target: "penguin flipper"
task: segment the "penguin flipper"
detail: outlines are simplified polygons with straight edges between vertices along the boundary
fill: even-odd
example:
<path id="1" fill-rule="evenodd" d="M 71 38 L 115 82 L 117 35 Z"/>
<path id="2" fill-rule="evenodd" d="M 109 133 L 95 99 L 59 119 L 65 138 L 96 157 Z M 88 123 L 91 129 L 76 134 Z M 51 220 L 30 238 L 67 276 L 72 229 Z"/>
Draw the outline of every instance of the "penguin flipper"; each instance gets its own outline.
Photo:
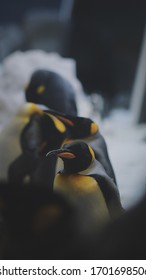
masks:
<path id="1" fill-rule="evenodd" d="M 113 179 L 115 184 L 117 185 L 117 182 L 114 170 L 110 159 L 109 156 L 107 145 L 105 140 L 101 133 L 98 131 L 93 140 L 92 142 L 92 140 L 89 142 L 94 151 L 96 160 L 98 160 L 104 167 L 108 175 Z"/>
<path id="2" fill-rule="evenodd" d="M 108 176 L 105 170 L 101 164 L 99 163 L 101 162 L 97 162 L 97 171 L 95 174 L 91 174 L 87 175 L 90 176 L 94 178 L 98 183 L 103 194 L 105 198 L 111 217 L 116 217 L 122 214 L 124 210 L 121 203 L 119 190 L 118 189 L 112 178 Z"/>

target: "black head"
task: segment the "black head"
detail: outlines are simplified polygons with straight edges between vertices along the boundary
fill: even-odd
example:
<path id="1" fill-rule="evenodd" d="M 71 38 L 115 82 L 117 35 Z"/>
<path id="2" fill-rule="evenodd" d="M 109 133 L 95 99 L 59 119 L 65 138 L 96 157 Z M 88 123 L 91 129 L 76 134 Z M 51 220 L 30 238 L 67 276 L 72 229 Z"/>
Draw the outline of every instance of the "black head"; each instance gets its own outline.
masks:
<path id="1" fill-rule="evenodd" d="M 74 125 L 69 127 L 70 132 L 72 139 L 83 138 L 89 137 L 94 135 L 96 134 L 98 130 L 98 126 L 95 122 L 88 118 L 82 117 L 77 117 L 72 116 L 70 119 L 74 124 Z"/>
<path id="2" fill-rule="evenodd" d="M 96 134 L 99 130 L 99 128 L 98 126 L 92 119 L 84 117 L 69 115 L 70 114 L 60 113 L 58 112 L 50 109 L 48 112 L 55 116 L 63 122 L 67 128 L 69 133 L 69 137 L 72 139 L 81 139 L 96 135 Z"/>
<path id="3" fill-rule="evenodd" d="M 90 146 L 84 142 L 82 141 L 76 141 L 66 144 L 64 144 L 62 148 L 57 150 L 52 151 L 46 155 L 52 155 L 52 154 L 56 155 L 62 159 L 64 163 L 64 172 L 72 174 L 74 173 L 78 173 L 79 172 L 87 169 L 95 158 L 94 152 Z"/>
<path id="4" fill-rule="evenodd" d="M 34 71 L 30 79 L 30 81 L 28 85 L 25 90 L 25 96 L 27 101 L 29 102 L 33 102 L 37 104 L 42 104 L 50 108 L 58 111 L 67 113 L 71 112 L 71 114 L 75 115 L 77 114 L 77 110 L 75 98 L 75 92 L 71 84 L 63 77 L 57 73 L 54 72 L 49 70 L 44 69 L 41 69 Z"/>

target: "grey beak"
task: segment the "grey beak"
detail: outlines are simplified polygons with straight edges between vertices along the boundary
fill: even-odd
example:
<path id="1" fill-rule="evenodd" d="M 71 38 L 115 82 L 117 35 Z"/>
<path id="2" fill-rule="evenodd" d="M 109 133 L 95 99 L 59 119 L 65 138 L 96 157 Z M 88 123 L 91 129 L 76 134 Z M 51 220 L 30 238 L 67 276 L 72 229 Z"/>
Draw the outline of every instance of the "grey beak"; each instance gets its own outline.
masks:
<path id="1" fill-rule="evenodd" d="M 61 153 L 66 152 L 72 152 L 68 149 L 66 149 L 60 148 L 62 149 L 53 150 L 47 153 L 46 156 L 46 157 L 49 156 L 56 155 L 56 156 Z"/>

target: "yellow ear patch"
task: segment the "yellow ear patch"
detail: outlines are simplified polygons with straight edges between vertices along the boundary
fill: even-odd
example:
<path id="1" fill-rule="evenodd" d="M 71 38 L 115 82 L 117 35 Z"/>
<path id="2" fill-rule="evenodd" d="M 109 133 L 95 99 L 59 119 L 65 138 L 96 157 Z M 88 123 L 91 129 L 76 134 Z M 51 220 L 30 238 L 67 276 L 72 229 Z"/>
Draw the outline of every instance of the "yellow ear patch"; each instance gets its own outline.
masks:
<path id="1" fill-rule="evenodd" d="M 89 150 L 92 157 L 92 162 L 95 158 L 95 154 L 92 148 L 88 145 Z"/>
<path id="2" fill-rule="evenodd" d="M 64 133 L 66 131 L 66 127 L 65 126 L 59 119 L 52 115 L 48 113 L 44 113 L 47 114 L 53 121 L 55 126 L 59 132 Z"/>
<path id="3" fill-rule="evenodd" d="M 45 86 L 43 85 L 41 85 L 37 88 L 36 93 L 39 95 L 43 94 L 45 90 Z"/>
<path id="4" fill-rule="evenodd" d="M 36 232 L 39 233 L 40 231 L 40 233 L 46 230 L 47 230 L 48 226 L 51 225 L 55 224 L 61 216 L 62 215 L 62 211 L 60 207 L 56 205 L 46 205 L 41 208 L 36 215 L 34 220 L 33 227 L 32 229 Z"/>
<path id="5" fill-rule="evenodd" d="M 92 135 L 96 134 L 99 129 L 98 125 L 94 122 L 92 123 L 91 124 L 90 130 L 91 134 Z"/>

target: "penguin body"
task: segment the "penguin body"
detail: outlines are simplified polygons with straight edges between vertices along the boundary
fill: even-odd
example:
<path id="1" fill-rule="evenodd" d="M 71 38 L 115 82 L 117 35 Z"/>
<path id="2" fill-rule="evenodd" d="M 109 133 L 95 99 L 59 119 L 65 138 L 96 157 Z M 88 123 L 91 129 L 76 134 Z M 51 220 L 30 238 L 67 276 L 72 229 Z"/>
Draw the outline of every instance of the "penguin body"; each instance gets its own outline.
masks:
<path id="1" fill-rule="evenodd" d="M 30 164 L 29 160 L 32 155 L 32 163 L 34 164 L 34 159 L 37 160 L 41 157 L 46 154 L 45 148 L 50 149 L 59 147 L 66 136 L 66 130 L 65 126 L 61 121 L 50 115 L 46 115 L 36 104 L 32 103 L 27 103 L 17 112 L 15 116 L 8 125 L 4 127 L 0 134 L 0 152 L 1 156 L 0 165 L 0 179 L 7 180 L 8 178 L 8 172 L 9 166 L 19 158 L 12 173 L 14 174 L 14 180 L 17 179 L 17 172 L 23 173 L 23 170 L 19 169 L 27 168 Z M 25 154 L 25 161 L 22 156 Z M 28 161 L 26 160 L 28 157 Z"/>
<path id="2" fill-rule="evenodd" d="M 31 180 L 37 183 L 38 178 L 36 170 L 42 163 L 46 151 L 56 148 L 60 147 L 63 141 L 66 136 L 66 128 L 64 124 L 59 120 L 55 117 L 50 114 L 46 114 L 41 109 L 41 113 L 32 115 L 28 122 L 24 126 L 19 135 L 15 135 L 16 140 L 20 146 L 20 150 L 19 154 L 15 154 L 15 158 L 9 162 L 8 169 L 8 177 L 11 182 L 23 182 L 28 176 L 27 180 Z M 50 175 L 50 188 L 54 177 L 56 165 L 56 160 L 49 162 L 50 169 L 47 175 L 47 179 Z M 40 177 L 40 182 L 45 182 L 45 178 L 43 176 L 42 179 Z M 34 104 L 34 106 L 38 106 Z"/>
<path id="3" fill-rule="evenodd" d="M 63 194 L 68 201 L 77 209 L 83 233 L 89 234 L 97 230 L 96 226 L 98 225 L 98 231 L 109 221 L 110 217 L 108 209 L 105 200 L 98 184 L 92 177 L 78 174 L 73 174 L 69 176 L 61 173 L 56 175 L 54 182 L 54 190 L 55 192 Z"/>
<path id="4" fill-rule="evenodd" d="M 54 154 L 60 157 L 63 161 L 64 166 L 62 170 L 56 175 L 54 182 L 54 191 L 61 193 L 72 203 L 78 208 L 82 218 L 83 228 L 87 227 L 86 231 L 90 229 L 92 233 L 94 227 L 102 228 L 109 220 L 118 216 L 122 213 L 123 210 L 121 204 L 119 195 L 118 190 L 113 181 L 107 174 L 105 170 L 101 164 L 95 159 L 95 155 L 93 150 L 86 142 L 82 141 L 74 141 L 67 144 L 64 144 L 62 148 L 55 151 L 50 152 L 48 155 L 50 156 Z M 92 171 L 91 165 L 95 168 Z"/>
<path id="5" fill-rule="evenodd" d="M 36 105 L 32 103 L 28 103 L 18 111 L 14 118 L 9 122 L 9 124 L 4 127 L 0 134 L 0 152 L 1 156 L 0 163 L 0 178 L 3 179 L 7 179 L 7 170 L 9 165 L 17 156 L 21 154 L 21 147 L 19 139 L 20 139 L 21 132 L 30 119 L 33 114 L 37 114 L 42 115 L 42 111 Z"/>
<path id="6" fill-rule="evenodd" d="M 43 69 L 39 69 L 39 70 L 34 71 L 30 79 L 30 81 L 25 91 L 25 95 L 27 102 L 33 102 L 37 104 L 43 104 L 47 106 L 47 107 L 55 110 L 59 112 L 77 115 L 77 108 L 75 96 L 75 91 L 73 87 L 70 83 L 69 81 L 68 81 L 59 74 L 52 71 Z"/>

